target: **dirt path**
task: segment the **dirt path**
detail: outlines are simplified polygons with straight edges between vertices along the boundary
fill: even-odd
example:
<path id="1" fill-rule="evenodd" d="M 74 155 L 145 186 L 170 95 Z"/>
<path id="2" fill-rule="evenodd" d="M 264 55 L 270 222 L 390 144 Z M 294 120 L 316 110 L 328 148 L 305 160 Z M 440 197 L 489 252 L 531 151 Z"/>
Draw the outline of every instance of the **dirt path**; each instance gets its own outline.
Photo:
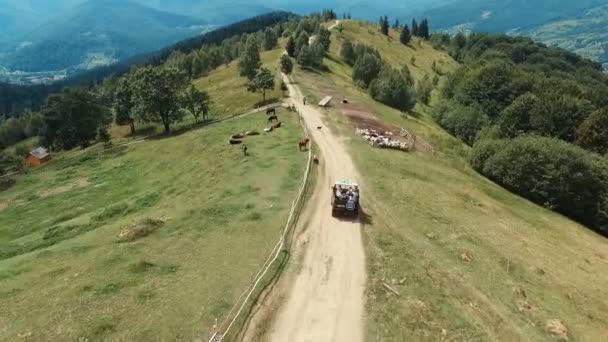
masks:
<path id="1" fill-rule="evenodd" d="M 324 168 L 316 195 L 317 201 L 310 203 L 312 210 L 307 210 L 310 216 L 302 219 L 310 223 L 301 237 L 305 242 L 297 245 L 305 248 L 303 260 L 293 283 L 271 329 L 270 341 L 342 341 L 355 342 L 363 340 L 364 285 L 366 280 L 364 255 L 360 223 L 332 217 L 331 212 L 329 187 L 335 181 L 344 179 L 357 180 L 358 176 L 352 160 L 338 138 L 327 127 L 317 128 L 324 125 L 321 119 L 321 113 L 310 104 L 306 106 L 302 106 L 302 93 L 296 85 L 287 82 L 292 101 L 299 109 L 323 158 L 320 167 Z"/>

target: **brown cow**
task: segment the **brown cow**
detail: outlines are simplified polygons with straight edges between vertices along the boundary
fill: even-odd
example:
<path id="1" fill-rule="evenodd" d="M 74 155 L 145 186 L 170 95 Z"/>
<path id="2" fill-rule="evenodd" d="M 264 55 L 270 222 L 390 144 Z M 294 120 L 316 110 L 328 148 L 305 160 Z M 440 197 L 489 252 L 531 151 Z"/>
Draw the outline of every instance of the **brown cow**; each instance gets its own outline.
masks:
<path id="1" fill-rule="evenodd" d="M 308 138 L 300 140 L 299 145 L 299 150 L 302 151 L 306 151 L 308 147 L 309 142 L 310 144 L 310 140 L 311 139 Z"/>

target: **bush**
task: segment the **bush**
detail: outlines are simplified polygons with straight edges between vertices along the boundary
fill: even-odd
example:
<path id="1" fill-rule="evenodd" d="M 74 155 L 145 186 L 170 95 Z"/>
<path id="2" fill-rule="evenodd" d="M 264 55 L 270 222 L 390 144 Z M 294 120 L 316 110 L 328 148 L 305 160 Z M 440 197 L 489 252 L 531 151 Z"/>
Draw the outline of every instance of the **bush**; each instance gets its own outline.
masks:
<path id="1" fill-rule="evenodd" d="M 370 94 L 374 99 L 387 105 L 400 110 L 404 112 L 413 109 L 416 103 L 406 78 L 400 71 L 389 66 L 384 66 L 379 76 L 370 83 L 369 90 Z"/>
<path id="2" fill-rule="evenodd" d="M 427 74 L 422 80 L 418 82 L 418 84 L 416 88 L 416 96 L 419 101 L 427 105 L 430 103 L 432 90 L 433 90 L 433 86 Z"/>
<path id="3" fill-rule="evenodd" d="M 359 58 L 355 64 L 353 68 L 353 73 L 352 77 L 355 82 L 361 81 L 366 87 L 377 77 L 380 72 L 382 67 L 382 63 L 380 59 L 374 55 L 367 52 L 363 57 Z"/>
<path id="4" fill-rule="evenodd" d="M 353 45 L 350 40 L 345 40 L 342 45 L 340 53 L 342 60 L 347 64 L 352 66 L 356 63 L 357 57 Z"/>
<path id="5" fill-rule="evenodd" d="M 608 110 L 597 110 L 590 115 L 580 126 L 577 130 L 576 135 L 576 142 L 578 145 L 593 151 L 604 154 L 608 152 Z"/>
<path id="6" fill-rule="evenodd" d="M 480 131 L 487 125 L 488 119 L 477 107 L 471 106 L 463 106 L 457 103 L 451 101 L 449 102 L 443 102 L 437 105 L 433 114 L 434 118 L 442 127 L 455 136 L 461 139 L 466 143 L 471 145 L 475 142 Z"/>
<path id="7" fill-rule="evenodd" d="M 532 136 L 527 136 L 509 140 L 481 141 L 474 145 L 470 159 L 471 165 L 479 172 L 510 190 L 548 208 L 555 210 L 567 216 L 608 235 L 608 228 L 605 211 L 608 198 L 608 164 L 606 160 L 580 148 L 556 139 Z"/>

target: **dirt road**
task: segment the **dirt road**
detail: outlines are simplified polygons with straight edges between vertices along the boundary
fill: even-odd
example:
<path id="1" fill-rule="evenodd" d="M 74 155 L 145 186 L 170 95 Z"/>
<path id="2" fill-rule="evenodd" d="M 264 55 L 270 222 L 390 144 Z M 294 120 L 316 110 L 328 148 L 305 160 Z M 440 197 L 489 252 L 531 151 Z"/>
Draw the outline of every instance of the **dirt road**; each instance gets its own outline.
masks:
<path id="1" fill-rule="evenodd" d="M 292 101 L 300 111 L 322 156 L 320 167 L 324 168 L 317 191 L 317 202 L 308 204 L 314 206 L 312 210 L 307 210 L 311 216 L 303 219 L 310 223 L 301 238 L 305 239 L 305 243 L 297 245 L 305 247 L 304 255 L 299 271 L 271 329 L 270 341 L 320 341 L 344 341 L 353 342 L 362 341 L 363 335 L 364 288 L 366 279 L 364 254 L 360 223 L 334 218 L 331 214 L 329 186 L 335 181 L 347 179 L 356 181 L 358 177 L 352 160 L 338 138 L 327 127 L 317 128 L 323 125 L 320 113 L 313 104 L 302 105 L 302 93 L 296 85 L 287 82 Z"/>

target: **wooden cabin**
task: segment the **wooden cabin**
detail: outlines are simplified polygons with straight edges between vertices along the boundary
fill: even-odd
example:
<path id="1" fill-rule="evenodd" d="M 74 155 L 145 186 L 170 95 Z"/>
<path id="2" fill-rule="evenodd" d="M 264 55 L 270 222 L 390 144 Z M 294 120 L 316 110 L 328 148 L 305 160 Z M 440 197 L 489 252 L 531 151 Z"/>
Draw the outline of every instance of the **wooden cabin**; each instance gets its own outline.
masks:
<path id="1" fill-rule="evenodd" d="M 26 163 L 30 166 L 39 166 L 44 164 L 49 161 L 50 161 L 51 157 L 49 151 L 43 147 L 39 147 L 35 149 L 31 151 L 30 151 L 26 158 Z"/>

